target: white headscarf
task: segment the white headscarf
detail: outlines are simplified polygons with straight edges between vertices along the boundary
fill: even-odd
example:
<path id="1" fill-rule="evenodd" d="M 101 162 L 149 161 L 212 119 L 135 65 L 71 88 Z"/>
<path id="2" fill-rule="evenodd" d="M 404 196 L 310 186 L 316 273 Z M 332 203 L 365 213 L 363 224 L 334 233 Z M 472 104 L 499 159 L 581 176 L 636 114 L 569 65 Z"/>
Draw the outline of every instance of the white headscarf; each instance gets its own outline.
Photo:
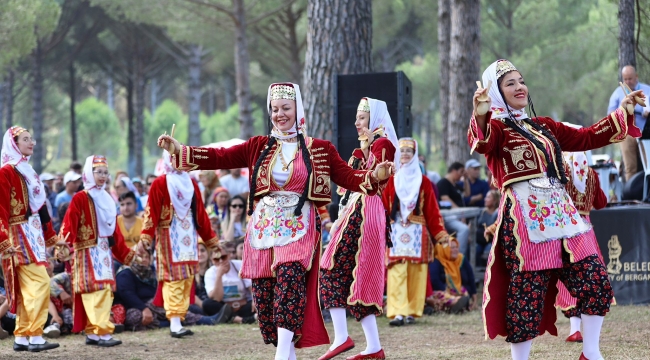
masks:
<path id="1" fill-rule="evenodd" d="M 563 156 L 565 160 L 569 165 L 571 179 L 574 185 L 579 192 L 585 195 L 587 182 L 589 171 L 589 155 L 585 152 L 563 152 Z M 566 122 L 562 122 L 567 126 L 578 129 L 582 127 L 582 126 Z"/>
<path id="2" fill-rule="evenodd" d="M 101 162 L 101 166 L 107 166 L 106 159 L 102 156 L 90 155 L 86 160 L 83 170 L 82 176 L 84 188 L 93 201 L 97 218 L 97 222 L 99 237 L 108 237 L 113 236 L 115 230 L 117 211 L 115 201 L 105 189 L 106 183 L 100 187 L 95 182 L 93 170 L 93 166 L 97 161 Z"/>
<path id="3" fill-rule="evenodd" d="M 483 86 L 487 85 L 490 80 L 492 82 L 488 94 L 491 99 L 491 106 L 492 118 L 500 119 L 509 117 L 508 110 L 506 103 L 499 91 L 497 80 L 506 73 L 517 69 L 507 60 L 501 59 L 494 62 L 484 71 L 482 76 Z M 515 120 L 520 120 L 529 118 L 524 108 L 520 109 L 515 109 L 509 107 L 511 113 L 515 116 Z"/>
<path id="4" fill-rule="evenodd" d="M 191 207 L 192 198 L 194 194 L 194 187 L 190 175 L 186 172 L 178 171 L 172 166 L 170 153 L 166 149 L 163 153 L 164 172 L 166 176 L 167 187 L 175 212 L 182 218 L 186 217 Z"/>
<path id="5" fill-rule="evenodd" d="M 129 191 L 133 192 L 136 197 L 139 198 L 140 198 L 140 194 L 136 187 L 135 186 L 132 181 L 129 177 L 124 176 L 120 178 L 120 181 L 122 181 L 124 185 Z"/>
<path id="6" fill-rule="evenodd" d="M 29 163 L 30 156 L 23 156 L 13 138 L 15 133 L 21 132 L 26 130 L 15 125 L 6 131 L 3 140 L 1 154 L 1 160 L 0 167 L 9 164 L 14 166 L 22 175 L 25 181 L 27 187 L 29 200 L 29 205 L 33 214 L 37 213 L 45 203 L 46 197 L 45 189 L 38 175 Z"/>
<path id="7" fill-rule="evenodd" d="M 399 163 L 399 158 L 400 158 L 398 141 L 394 127 L 385 102 L 380 100 L 366 97 L 370 108 L 370 117 L 369 126 L 371 133 L 383 126 L 384 133 L 396 149 L 395 155 L 393 160 L 395 164 Z"/>
<path id="8" fill-rule="evenodd" d="M 399 141 L 412 141 L 415 145 L 413 158 L 406 164 L 402 165 L 397 159 L 395 163 L 397 170 L 394 181 L 396 193 L 400 201 L 400 214 L 403 221 L 405 221 L 417 205 L 417 199 L 419 194 L 422 181 L 422 172 L 419 164 L 418 153 L 418 145 L 416 140 L 412 138 L 403 138 Z M 400 154 L 400 149 L 398 146 L 397 150 L 397 154 Z"/>
<path id="9" fill-rule="evenodd" d="M 300 133 L 304 133 L 306 131 L 306 127 L 304 109 L 299 86 L 297 84 L 289 83 L 273 83 L 268 87 L 267 97 L 268 113 L 272 118 L 271 98 L 272 100 L 272 88 L 277 85 L 292 86 L 295 92 L 296 114 L 296 121 L 291 129 L 286 132 L 280 131 L 273 121 L 273 128 L 270 135 L 280 140 L 286 140 L 295 137 Z"/>

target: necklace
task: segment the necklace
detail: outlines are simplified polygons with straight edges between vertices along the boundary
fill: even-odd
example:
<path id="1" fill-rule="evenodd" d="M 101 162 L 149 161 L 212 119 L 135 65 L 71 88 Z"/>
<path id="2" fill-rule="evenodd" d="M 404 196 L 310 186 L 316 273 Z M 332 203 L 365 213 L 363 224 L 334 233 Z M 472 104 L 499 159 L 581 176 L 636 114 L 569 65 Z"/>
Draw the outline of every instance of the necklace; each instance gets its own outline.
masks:
<path id="1" fill-rule="evenodd" d="M 280 145 L 279 154 L 281 156 L 279 156 L 282 166 L 282 170 L 283 172 L 287 172 L 291 163 L 295 160 L 298 148 L 297 146 L 292 159 L 288 164 L 284 158 L 282 149 L 282 145 Z"/>

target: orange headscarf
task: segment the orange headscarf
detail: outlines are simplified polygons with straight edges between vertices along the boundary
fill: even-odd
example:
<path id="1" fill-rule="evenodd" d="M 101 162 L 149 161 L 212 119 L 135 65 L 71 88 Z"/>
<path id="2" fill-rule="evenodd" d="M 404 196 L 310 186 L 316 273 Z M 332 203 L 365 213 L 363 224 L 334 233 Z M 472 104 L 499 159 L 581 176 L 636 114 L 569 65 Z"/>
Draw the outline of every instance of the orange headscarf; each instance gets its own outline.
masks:
<path id="1" fill-rule="evenodd" d="M 448 290 L 454 290 L 460 294 L 462 286 L 462 281 L 460 269 L 463 261 L 463 254 L 459 253 L 456 259 L 452 259 L 450 243 L 455 242 L 457 247 L 459 246 L 458 241 L 454 238 L 450 238 L 448 242 L 442 243 L 438 242 L 435 246 L 435 258 L 441 262 L 445 271 L 446 279 Z"/>

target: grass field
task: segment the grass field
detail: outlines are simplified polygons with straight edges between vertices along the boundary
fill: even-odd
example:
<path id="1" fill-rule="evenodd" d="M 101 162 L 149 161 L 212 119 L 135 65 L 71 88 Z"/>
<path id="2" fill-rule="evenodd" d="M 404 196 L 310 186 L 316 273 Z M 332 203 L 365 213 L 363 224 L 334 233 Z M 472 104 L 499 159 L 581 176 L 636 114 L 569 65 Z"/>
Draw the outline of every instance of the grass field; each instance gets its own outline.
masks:
<path id="1" fill-rule="evenodd" d="M 171 339 L 167 330 L 122 333 L 115 337 L 123 340 L 124 345 L 105 349 L 84 345 L 84 337 L 79 335 L 63 337 L 57 340 L 61 344 L 60 348 L 42 354 L 14 353 L 12 349 L 12 337 L 0 342 L 0 359 L 132 359 L 247 359 L 273 359 L 275 347 L 263 345 L 258 328 L 252 325 L 222 325 L 212 327 L 194 327 L 195 335 L 184 339 Z M 379 319 L 380 336 L 388 359 L 510 359 L 509 345 L 501 338 L 491 341 L 484 341 L 482 322 L 479 311 L 459 316 L 445 315 L 425 316 L 414 325 L 391 329 L 386 318 Z M 650 359 L 650 306 L 615 306 L 605 320 L 601 343 L 601 351 L 606 359 Z M 557 325 L 561 336 L 556 337 L 545 335 L 535 340 L 530 359 L 578 359 L 581 352 L 581 344 L 570 344 L 563 342 L 569 331 L 569 321 L 560 315 Z M 365 348 L 365 341 L 360 325 L 353 321 L 348 321 L 350 334 L 357 344 L 356 348 L 344 355 L 352 355 Z M 326 351 L 327 346 L 298 350 L 298 359 L 316 359 Z M 332 331 L 330 323 L 327 330 Z"/>

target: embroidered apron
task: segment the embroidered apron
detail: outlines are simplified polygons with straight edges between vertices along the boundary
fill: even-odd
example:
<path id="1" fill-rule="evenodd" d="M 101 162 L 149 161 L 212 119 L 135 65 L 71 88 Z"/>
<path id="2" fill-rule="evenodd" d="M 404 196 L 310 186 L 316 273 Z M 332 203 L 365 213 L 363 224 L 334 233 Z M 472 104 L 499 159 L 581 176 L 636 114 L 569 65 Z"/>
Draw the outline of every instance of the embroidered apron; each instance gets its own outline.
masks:
<path id="1" fill-rule="evenodd" d="M 20 224 L 20 226 L 26 238 L 24 242 L 31 250 L 37 262 L 45 262 L 47 258 L 46 255 L 46 249 L 42 226 L 39 214 L 34 214 L 29 217 L 27 222 Z"/>
<path id="2" fill-rule="evenodd" d="M 306 235 L 309 227 L 309 223 L 311 207 L 310 201 L 306 201 L 302 209 L 302 214 L 297 217 L 293 214 L 299 201 L 299 195 L 293 192 L 277 191 L 263 197 L 257 204 L 250 223 L 252 235 L 248 237 L 251 247 L 258 250 L 267 249 L 276 246 L 282 246 L 290 244 L 299 240 Z"/>
<path id="3" fill-rule="evenodd" d="M 89 248 L 90 257 L 95 280 L 98 281 L 114 280 L 112 255 L 109 243 L 108 238 L 104 237 L 99 237 L 96 246 Z"/>
<path id="4" fill-rule="evenodd" d="M 543 177 L 515 183 L 512 185 L 512 189 L 522 210 L 530 241 L 534 243 L 540 243 L 573 237 L 589 231 L 592 227 L 583 221 L 571 199 L 566 192 L 563 185 L 558 180 Z"/>
<path id="5" fill-rule="evenodd" d="M 408 222 L 406 224 L 402 223 L 401 214 L 398 212 L 395 222 L 391 226 L 391 235 L 393 246 L 390 250 L 390 256 L 403 256 L 420 258 L 422 250 L 422 233 L 423 235 L 422 225 L 414 223 Z"/>
<path id="6" fill-rule="evenodd" d="M 180 219 L 175 213 L 173 217 L 170 228 L 170 236 L 172 256 L 172 263 L 177 263 L 198 262 L 198 236 L 193 223 L 192 211 L 190 210 L 184 219 Z"/>

